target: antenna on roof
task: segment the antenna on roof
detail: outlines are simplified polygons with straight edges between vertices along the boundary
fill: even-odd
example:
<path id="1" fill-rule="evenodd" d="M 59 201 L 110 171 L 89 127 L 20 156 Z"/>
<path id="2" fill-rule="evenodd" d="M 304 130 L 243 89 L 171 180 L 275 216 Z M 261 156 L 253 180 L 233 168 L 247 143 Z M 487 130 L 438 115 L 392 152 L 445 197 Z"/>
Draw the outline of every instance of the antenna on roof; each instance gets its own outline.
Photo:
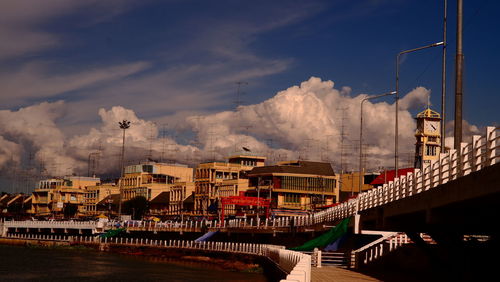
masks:
<path id="1" fill-rule="evenodd" d="M 346 112 L 350 108 L 346 107 L 341 107 L 343 108 L 337 108 L 338 111 L 339 109 L 342 113 L 341 112 L 340 133 L 339 137 L 340 145 L 340 170 L 342 171 L 346 171 L 348 167 L 348 162 L 347 164 L 345 160 L 346 154 L 346 149 L 349 149 L 346 147 L 347 135 L 347 134 L 345 130 L 345 122 L 347 118 Z"/>

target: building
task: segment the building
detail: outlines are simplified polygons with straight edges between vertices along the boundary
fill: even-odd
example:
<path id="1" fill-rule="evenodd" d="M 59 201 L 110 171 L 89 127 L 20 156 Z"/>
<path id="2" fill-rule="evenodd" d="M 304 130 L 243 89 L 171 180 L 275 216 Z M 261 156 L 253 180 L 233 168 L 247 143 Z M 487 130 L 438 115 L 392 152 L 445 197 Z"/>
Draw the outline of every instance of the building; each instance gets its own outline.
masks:
<path id="1" fill-rule="evenodd" d="M 358 194 L 360 191 L 363 192 L 371 189 L 374 187 L 370 183 L 380 174 L 375 172 L 368 173 L 364 173 L 362 179 L 361 188 L 360 185 L 360 172 L 347 172 L 349 173 L 344 173 L 340 175 L 340 201 L 342 202 L 353 196 Z"/>
<path id="2" fill-rule="evenodd" d="M 32 195 L 28 195 L 21 193 L 16 194 L 4 194 L 0 196 L 0 215 L 24 215 L 32 213 Z"/>
<path id="3" fill-rule="evenodd" d="M 176 182 L 171 188 L 169 196 L 169 209 L 168 213 L 174 215 L 178 215 L 182 213 L 193 213 L 192 205 L 188 205 L 187 201 L 190 197 L 192 198 L 195 191 L 195 182 Z"/>
<path id="4" fill-rule="evenodd" d="M 440 114 L 432 110 L 428 107 L 427 109 L 416 115 L 417 127 L 415 134 L 416 139 L 415 150 L 415 168 L 422 169 L 424 165 L 430 164 L 431 161 L 438 160 L 441 149 L 441 136 L 440 123 L 441 119 Z"/>
<path id="5" fill-rule="evenodd" d="M 114 183 L 106 183 L 102 184 L 98 183 L 97 185 L 87 186 L 86 190 L 84 194 L 84 210 L 86 215 L 91 216 L 106 213 L 109 215 L 116 209 L 112 209 L 112 207 L 119 203 L 114 201 L 114 197 L 111 195 L 119 195 L 119 187 Z"/>
<path id="6" fill-rule="evenodd" d="M 124 177 L 120 178 L 118 185 L 122 190 L 122 201 L 126 201 L 134 198 L 138 196 L 143 196 L 149 201 L 155 198 L 162 192 L 169 192 L 171 187 L 177 182 L 192 182 L 193 178 L 193 169 L 181 164 L 169 164 L 149 162 L 141 164 L 129 166 L 125 167 L 125 172 Z"/>
<path id="7" fill-rule="evenodd" d="M 243 155 L 235 155 L 228 158 L 228 162 L 211 162 L 199 164 L 196 169 L 195 176 L 195 213 L 202 214 L 213 213 L 217 211 L 220 197 L 225 196 L 234 196 L 246 191 L 248 188 L 248 182 L 247 173 L 255 167 L 259 167 L 264 166 L 266 157 Z"/>
<path id="8" fill-rule="evenodd" d="M 329 163 L 306 161 L 299 160 L 295 161 L 281 162 L 276 165 L 271 166 L 255 167 L 248 173 L 249 181 L 249 187 L 247 195 L 263 197 L 271 200 L 271 208 L 276 209 L 312 210 L 315 208 L 336 203 L 339 201 L 339 192 L 338 177 Z"/>
<path id="9" fill-rule="evenodd" d="M 34 213 L 38 216 L 55 215 L 62 216 L 66 213 L 71 215 L 85 213 L 85 208 L 84 203 L 86 187 L 95 185 L 100 182 L 99 178 L 76 176 L 68 176 L 70 177 L 48 179 L 40 181 L 38 187 L 33 191 L 32 208 Z"/>
<path id="10" fill-rule="evenodd" d="M 160 193 L 155 197 L 149 201 L 149 208 L 150 214 L 155 215 L 163 215 L 168 214 L 170 205 L 170 196 L 171 192 L 167 191 L 165 191 Z"/>
<path id="11" fill-rule="evenodd" d="M 373 187 L 377 187 L 390 182 L 390 181 L 394 181 L 396 172 L 395 170 L 384 170 L 374 180 L 370 183 Z M 415 172 L 414 171 L 414 168 L 404 168 L 402 169 L 398 169 L 398 176 L 408 175 L 406 174 L 411 173 Z"/>

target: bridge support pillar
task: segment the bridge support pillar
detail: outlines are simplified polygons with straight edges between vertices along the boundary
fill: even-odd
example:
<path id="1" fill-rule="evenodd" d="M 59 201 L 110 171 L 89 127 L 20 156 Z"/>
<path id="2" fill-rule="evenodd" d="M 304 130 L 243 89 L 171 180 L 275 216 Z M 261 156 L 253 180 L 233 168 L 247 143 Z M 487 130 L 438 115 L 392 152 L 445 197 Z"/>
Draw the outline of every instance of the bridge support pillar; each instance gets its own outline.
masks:
<path id="1" fill-rule="evenodd" d="M 361 225 L 360 227 L 361 222 L 360 219 L 361 215 L 359 214 L 355 214 L 354 217 L 354 234 L 361 234 Z"/>

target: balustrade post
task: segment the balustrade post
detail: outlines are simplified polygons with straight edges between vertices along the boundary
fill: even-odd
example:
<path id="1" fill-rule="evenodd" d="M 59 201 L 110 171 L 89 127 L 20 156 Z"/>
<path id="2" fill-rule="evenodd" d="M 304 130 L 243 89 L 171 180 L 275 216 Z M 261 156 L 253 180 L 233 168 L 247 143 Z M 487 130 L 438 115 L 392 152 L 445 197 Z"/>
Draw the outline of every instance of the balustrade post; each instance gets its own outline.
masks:
<path id="1" fill-rule="evenodd" d="M 496 150 L 496 140 L 497 136 L 496 135 L 496 131 L 495 127 L 487 127 L 486 130 L 485 143 L 486 141 L 486 149 L 485 162 L 484 166 L 490 166 L 496 163 L 496 154 L 495 156 Z"/>
<path id="2" fill-rule="evenodd" d="M 424 164 L 423 173 L 423 182 L 424 180 L 423 186 L 423 190 L 426 191 L 430 189 L 431 188 L 432 164 L 433 163 L 425 165 Z"/>
<path id="3" fill-rule="evenodd" d="M 464 176 L 470 173 L 470 169 L 471 165 L 470 160 L 470 155 L 472 154 L 471 150 L 467 151 L 468 146 L 469 144 L 462 142 L 460 145 L 460 152 L 459 157 L 460 155 L 459 162 L 459 167 L 458 176 Z"/>

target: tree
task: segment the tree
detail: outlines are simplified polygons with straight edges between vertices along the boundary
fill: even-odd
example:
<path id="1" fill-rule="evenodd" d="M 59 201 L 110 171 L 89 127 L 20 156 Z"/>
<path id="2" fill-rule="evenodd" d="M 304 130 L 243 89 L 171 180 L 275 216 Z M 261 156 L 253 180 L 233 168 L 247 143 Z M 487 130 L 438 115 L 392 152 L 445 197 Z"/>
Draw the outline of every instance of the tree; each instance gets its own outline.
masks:
<path id="1" fill-rule="evenodd" d="M 124 201 L 123 208 L 125 213 L 131 215 L 132 215 L 132 219 L 137 220 L 138 220 L 142 219 L 143 215 L 147 213 L 149 209 L 149 203 L 147 199 L 142 196 L 138 196 L 134 198 L 125 202 Z"/>

